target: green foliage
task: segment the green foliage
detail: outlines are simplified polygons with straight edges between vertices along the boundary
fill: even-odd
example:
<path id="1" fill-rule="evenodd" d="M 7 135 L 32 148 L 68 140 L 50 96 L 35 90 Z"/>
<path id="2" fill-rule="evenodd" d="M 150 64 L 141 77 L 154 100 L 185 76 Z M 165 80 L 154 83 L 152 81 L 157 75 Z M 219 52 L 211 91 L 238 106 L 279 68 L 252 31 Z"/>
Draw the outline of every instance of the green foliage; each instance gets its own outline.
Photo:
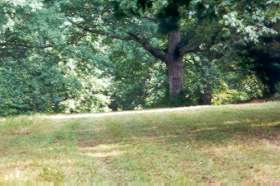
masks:
<path id="1" fill-rule="evenodd" d="M 167 89 L 165 70 L 165 65 L 161 63 L 156 61 L 148 55 L 146 55 L 144 50 L 140 50 L 135 46 L 127 46 L 122 42 L 113 44 L 112 54 L 110 54 L 110 58 L 114 63 L 109 62 L 108 67 L 110 64 L 111 73 L 113 76 L 112 84 L 110 87 L 110 93 L 112 101 L 111 106 L 114 110 L 120 109 L 123 110 L 140 108 L 149 107 L 155 107 L 163 105 L 166 101 Z M 145 61 L 144 63 L 141 61 Z"/>
<path id="2" fill-rule="evenodd" d="M 262 97 L 265 90 L 265 85 L 254 75 L 249 75 L 251 76 L 246 76 L 243 80 L 242 78 L 239 86 L 238 89 L 247 94 L 249 99 L 249 100 L 253 98 L 260 98 Z"/>
<path id="3" fill-rule="evenodd" d="M 279 0 L 262 1 L 202 0 L 113 0 L 109 1 L 99 0 L 63 0 L 59 1 L 49 0 L 42 1 L 32 0 L 2 0 L 0 6 L 0 115 L 4 115 L 35 112 L 93 112 L 167 106 L 206 104 L 212 103 L 217 104 L 242 102 L 273 95 L 279 92 L 276 84 L 280 81 L 279 70 L 279 33 L 280 29 Z M 184 92 L 173 103 L 168 96 L 167 68 L 162 60 L 157 60 L 147 49 L 147 43 L 143 44 L 141 39 L 147 40 L 150 46 L 165 52 L 168 50 L 168 36 L 170 32 L 175 30 L 181 32 L 182 40 L 176 49 L 186 46 L 197 49 L 188 53 L 184 56 L 185 70 Z M 141 42 L 135 42 L 129 37 L 131 33 L 139 36 Z"/>
<path id="4" fill-rule="evenodd" d="M 265 87 L 261 81 L 257 79 L 257 77 L 253 75 L 249 75 L 251 76 L 246 76 L 242 79 L 234 86 L 229 86 L 226 82 L 222 82 L 222 84 L 221 89 L 215 90 L 215 92 L 213 95 L 212 103 L 215 105 L 226 104 L 237 103 L 249 101 L 255 99 L 260 98 L 262 97 L 265 90 Z"/>
<path id="5" fill-rule="evenodd" d="M 1 105 L 0 112 L 1 115 L 14 114 L 30 112 L 57 112 L 62 111 L 59 105 L 60 102 L 75 92 L 78 88 L 78 82 L 73 79 L 69 78 L 65 78 L 63 74 L 56 65 L 52 65 L 42 62 L 38 60 L 30 61 L 23 61 L 20 63 L 16 61 L 9 61 L 4 64 L 1 64 L 0 71 L 1 75 L 0 82 L 0 101 Z"/>
<path id="6" fill-rule="evenodd" d="M 104 91 L 110 82 L 104 78 L 97 79 L 98 75 L 92 69 L 91 65 L 86 64 L 89 73 L 85 73 L 86 69 L 82 70 L 83 73 L 78 72 L 82 69 L 83 65 L 77 66 L 72 61 L 65 63 L 57 61 L 58 59 L 53 56 L 44 56 L 44 59 L 37 55 L 31 56 L 28 59 L 20 61 L 8 61 L 0 65 L 0 115 L 7 115 L 34 112 L 86 112 L 107 111 L 108 109 L 109 100 Z M 46 62 L 47 58 L 49 62 Z M 105 82 L 109 82 L 106 85 Z"/>
<path id="7" fill-rule="evenodd" d="M 203 103 L 203 96 L 207 94 L 211 95 L 212 90 L 218 88 L 220 84 L 219 79 L 223 78 L 222 77 L 222 70 L 218 67 L 219 63 L 221 63 L 220 61 L 212 60 L 209 58 L 204 54 L 205 55 L 188 55 L 185 59 L 186 70 L 185 71 L 185 91 L 187 102 L 187 104 L 191 105 L 204 104 L 210 104 L 208 103 Z"/>
<path id="8" fill-rule="evenodd" d="M 215 105 L 227 104 L 236 103 L 240 102 L 245 101 L 249 98 L 247 96 L 244 92 L 240 92 L 236 90 L 232 89 L 228 89 L 228 87 L 224 87 L 225 90 L 213 95 L 212 103 Z"/>
<path id="9" fill-rule="evenodd" d="M 156 107 L 166 106 L 168 103 L 168 97 L 167 99 L 168 92 L 167 94 L 168 88 L 167 79 L 166 74 L 162 73 L 164 72 L 166 67 L 164 64 L 160 63 L 155 63 L 150 70 L 150 78 L 146 81 L 145 88 L 146 95 L 144 99 L 144 107 L 149 107 L 147 108 Z"/>
<path id="10" fill-rule="evenodd" d="M 93 112 L 110 111 L 109 105 L 110 103 L 110 98 L 108 94 L 108 90 L 111 84 L 109 77 L 101 77 L 100 73 L 96 72 L 96 69 L 91 65 L 86 63 L 78 62 L 79 64 L 76 63 L 79 66 L 75 66 L 75 63 L 73 61 L 65 66 L 71 66 L 71 70 L 66 71 L 66 77 L 74 77 L 80 84 L 78 91 L 76 91 L 75 95 L 67 99 L 60 103 L 60 107 L 64 108 L 64 112 L 70 113 L 75 112 Z"/>

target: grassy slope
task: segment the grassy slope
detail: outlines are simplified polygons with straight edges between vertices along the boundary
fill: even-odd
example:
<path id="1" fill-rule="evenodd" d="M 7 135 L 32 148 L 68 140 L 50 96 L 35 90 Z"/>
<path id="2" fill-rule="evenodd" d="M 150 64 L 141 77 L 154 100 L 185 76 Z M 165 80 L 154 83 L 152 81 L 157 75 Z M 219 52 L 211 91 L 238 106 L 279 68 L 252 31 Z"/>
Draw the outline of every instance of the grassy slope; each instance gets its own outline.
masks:
<path id="1" fill-rule="evenodd" d="M 21 117 L 0 119 L 0 184 L 7 181 L 16 182 L 28 181 L 37 182 L 62 182 L 75 184 L 79 183 L 106 182 L 114 183 L 133 182 L 149 182 L 156 183 L 171 182 L 176 184 L 197 183 L 245 183 L 250 184 L 260 182 L 264 183 L 280 181 L 280 102 L 273 103 L 212 107 L 196 107 L 173 110 L 158 110 L 146 112 L 133 112 L 117 114 L 99 115 L 82 115 L 82 117 L 46 116 Z"/>

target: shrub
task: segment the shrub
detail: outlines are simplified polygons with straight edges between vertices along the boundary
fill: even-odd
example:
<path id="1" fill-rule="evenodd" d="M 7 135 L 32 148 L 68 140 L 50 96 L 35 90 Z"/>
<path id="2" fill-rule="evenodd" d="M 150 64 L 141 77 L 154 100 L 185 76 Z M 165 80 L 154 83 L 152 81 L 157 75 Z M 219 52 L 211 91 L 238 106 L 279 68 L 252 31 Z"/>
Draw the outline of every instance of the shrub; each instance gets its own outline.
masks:
<path id="1" fill-rule="evenodd" d="M 215 91 L 213 95 L 212 102 L 212 103 L 216 105 L 225 104 L 237 103 L 249 101 L 253 99 L 260 98 L 262 97 L 265 90 L 265 87 L 261 81 L 254 75 L 248 75 L 250 76 L 245 76 L 245 78 L 240 81 L 235 87 L 229 87 L 226 82 L 222 82 L 222 84 L 221 89 Z"/>

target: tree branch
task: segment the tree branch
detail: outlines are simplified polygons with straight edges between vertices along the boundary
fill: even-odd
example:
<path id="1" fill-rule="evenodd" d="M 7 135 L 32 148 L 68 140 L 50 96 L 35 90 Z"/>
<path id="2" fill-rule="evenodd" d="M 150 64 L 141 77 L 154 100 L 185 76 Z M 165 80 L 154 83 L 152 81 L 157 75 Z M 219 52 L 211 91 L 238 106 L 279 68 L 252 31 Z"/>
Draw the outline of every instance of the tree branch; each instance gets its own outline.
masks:
<path id="1" fill-rule="evenodd" d="M 157 58 L 163 61 L 166 61 L 166 56 L 164 52 L 158 48 L 153 47 L 148 41 L 147 39 L 142 38 L 135 34 L 130 32 L 125 35 L 119 35 L 101 30 L 97 29 L 89 28 L 82 26 L 79 24 L 69 19 L 68 19 L 72 24 L 76 26 L 80 29 L 87 32 L 95 34 L 104 36 L 109 37 L 113 39 L 117 39 L 127 41 L 134 41 L 138 43 L 146 50 L 152 55 Z"/>
<path id="2" fill-rule="evenodd" d="M 142 17 L 147 20 L 152 22 L 157 23 L 159 22 L 156 18 L 147 16 Z"/>
<path id="3" fill-rule="evenodd" d="M 6 42 L 4 43 L 0 43 L 0 47 L 1 47 L 0 49 L 7 48 L 7 47 L 16 48 L 26 48 L 30 49 L 37 48 L 43 49 L 47 48 L 52 47 L 52 45 L 48 45 L 40 46 L 41 45 L 35 46 L 22 43 L 12 43 Z"/>
<path id="4" fill-rule="evenodd" d="M 187 53 L 198 52 L 202 52 L 212 47 L 215 43 L 218 38 L 220 33 L 222 30 L 222 29 L 218 27 L 219 28 L 216 28 L 212 34 L 212 35 L 209 36 L 209 40 L 204 42 L 206 43 L 205 44 L 202 48 L 201 45 L 193 46 L 193 47 L 186 45 L 185 45 L 179 49 L 180 55 L 185 55 Z"/>
<path id="5" fill-rule="evenodd" d="M 167 59 L 166 55 L 161 49 L 153 47 L 146 39 L 138 37 L 136 34 L 132 33 L 128 33 L 131 38 L 136 42 L 140 44 L 141 44 L 142 47 L 155 57 L 165 62 L 166 62 Z"/>
<path id="6" fill-rule="evenodd" d="M 128 36 L 125 36 L 119 35 L 112 33 L 97 29 L 96 29 L 85 27 L 75 22 L 70 19 L 67 20 L 77 27 L 82 30 L 86 32 L 92 33 L 95 34 L 109 37 L 113 39 L 126 40 L 130 40 L 132 39 Z"/>

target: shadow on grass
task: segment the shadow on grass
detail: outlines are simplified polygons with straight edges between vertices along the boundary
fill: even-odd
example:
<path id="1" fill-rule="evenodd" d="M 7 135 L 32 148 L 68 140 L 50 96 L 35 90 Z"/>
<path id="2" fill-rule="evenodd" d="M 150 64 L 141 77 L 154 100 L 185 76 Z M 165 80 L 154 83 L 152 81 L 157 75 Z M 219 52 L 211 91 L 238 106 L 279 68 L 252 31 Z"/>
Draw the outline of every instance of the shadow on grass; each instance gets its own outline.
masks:
<path id="1" fill-rule="evenodd" d="M 161 143 L 166 144 L 194 143 L 206 145 L 216 145 L 228 143 L 237 140 L 242 141 L 242 143 L 249 143 L 253 141 L 264 140 L 268 140 L 269 142 L 280 146 L 280 120 L 262 121 L 245 119 L 247 120 L 233 121 L 225 121 L 219 124 L 211 123 L 202 123 L 195 125 L 180 123 L 170 125 L 166 124 L 153 125 L 129 124 L 124 125 L 114 124 L 108 126 L 104 126 L 104 129 L 97 132 L 93 131 L 85 131 L 77 133 L 79 146 L 94 146 L 102 144 L 117 144 L 121 143 L 125 144 L 129 144 L 145 142 Z"/>
<path id="2" fill-rule="evenodd" d="M 133 114 L 121 116 L 110 116 L 84 119 L 75 119 L 57 122 L 52 120 L 38 120 L 33 121 L 15 120 L 8 121 L 0 127 L 0 131 L 3 135 L 0 139 L 7 142 L 3 143 L 2 148 L 25 146 L 43 148 L 50 145 L 63 146 L 93 147 L 103 144 L 128 144 L 143 143 L 147 142 L 169 144 L 193 143 L 207 145 L 215 144 L 215 145 L 227 143 L 238 140 L 245 143 L 254 140 L 269 140 L 272 144 L 280 145 L 280 114 L 277 109 L 257 110 L 252 110 L 249 108 L 246 110 L 218 110 L 219 108 L 199 111 L 166 113 L 155 113 Z"/>

